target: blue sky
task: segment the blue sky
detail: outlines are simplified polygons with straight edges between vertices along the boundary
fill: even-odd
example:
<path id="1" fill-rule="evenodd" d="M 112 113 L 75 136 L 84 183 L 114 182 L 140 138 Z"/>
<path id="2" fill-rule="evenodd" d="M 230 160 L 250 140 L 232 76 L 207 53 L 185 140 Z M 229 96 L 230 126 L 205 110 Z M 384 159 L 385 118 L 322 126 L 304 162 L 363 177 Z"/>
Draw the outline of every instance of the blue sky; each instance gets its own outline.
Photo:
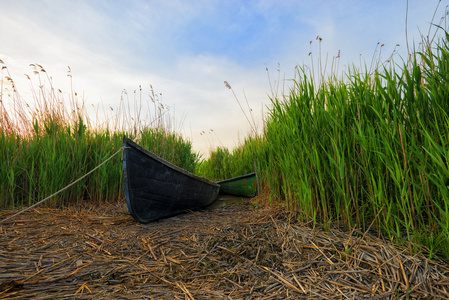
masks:
<path id="1" fill-rule="evenodd" d="M 233 147 L 249 133 L 249 126 L 231 91 L 226 88 L 223 82 L 228 80 L 241 102 L 245 103 L 245 96 L 256 118 L 260 121 L 270 103 L 268 96 L 272 93 L 266 67 L 270 73 L 272 87 L 279 78 L 293 78 L 295 65 L 311 64 L 310 51 L 314 59 L 318 59 L 319 43 L 315 37 L 321 36 L 321 55 L 323 62 L 328 55 L 328 66 L 340 51 L 340 70 L 365 62 L 369 64 L 378 44 L 382 44 L 381 62 L 387 60 L 395 50 L 396 62 L 407 55 L 405 31 L 406 0 L 350 0 L 328 1 L 317 0 L 201 1 L 149 0 L 145 1 L 67 0 L 0 0 L 0 58 L 7 66 L 21 93 L 26 97 L 29 88 L 24 73 L 33 73 L 29 64 L 40 63 L 53 79 L 56 87 L 66 92 L 70 91 L 67 75 L 67 65 L 71 67 L 75 89 L 84 96 L 88 106 L 98 105 L 117 107 L 123 90 L 127 90 L 129 98 L 141 84 L 145 102 L 151 84 L 158 93 L 162 93 L 162 102 L 170 107 L 170 113 L 175 120 L 177 129 L 193 142 L 194 149 L 206 154 L 210 147 L 223 145 Z M 408 37 L 410 47 L 420 42 L 420 31 L 426 35 L 439 0 L 408 0 Z M 441 1 L 434 22 L 438 23 L 443 16 L 449 1 Z"/>

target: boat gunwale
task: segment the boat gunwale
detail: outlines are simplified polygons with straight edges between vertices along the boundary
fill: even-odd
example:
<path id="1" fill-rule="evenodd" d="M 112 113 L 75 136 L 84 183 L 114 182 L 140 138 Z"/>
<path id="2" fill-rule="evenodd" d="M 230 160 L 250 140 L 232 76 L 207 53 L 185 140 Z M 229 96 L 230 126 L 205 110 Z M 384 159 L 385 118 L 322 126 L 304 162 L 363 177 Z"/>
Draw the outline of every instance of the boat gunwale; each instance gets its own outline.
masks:
<path id="1" fill-rule="evenodd" d="M 216 184 L 221 184 L 235 181 L 251 177 L 256 176 L 256 172 L 252 172 L 254 173 L 251 173 L 239 176 L 239 177 L 232 178 L 216 182 L 218 183 Z"/>
<path id="2" fill-rule="evenodd" d="M 137 150 L 156 161 L 184 175 L 192 178 L 215 187 L 219 187 L 219 184 L 209 180 L 203 177 L 198 176 L 181 168 L 181 167 L 175 165 L 160 157 L 148 150 L 139 145 L 132 140 L 125 136 L 124 135 L 123 143 L 124 141 L 124 145 L 125 151 L 127 146 L 128 146 Z"/>

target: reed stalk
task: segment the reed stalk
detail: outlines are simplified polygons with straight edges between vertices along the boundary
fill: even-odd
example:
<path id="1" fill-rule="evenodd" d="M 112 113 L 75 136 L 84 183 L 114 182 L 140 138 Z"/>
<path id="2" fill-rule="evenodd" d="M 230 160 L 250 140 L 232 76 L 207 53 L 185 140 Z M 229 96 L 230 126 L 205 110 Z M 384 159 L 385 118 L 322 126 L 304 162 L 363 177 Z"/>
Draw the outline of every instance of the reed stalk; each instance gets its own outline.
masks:
<path id="1" fill-rule="evenodd" d="M 297 67 L 298 73 L 289 94 L 273 96 L 263 135 L 256 138 L 250 136 L 241 147 L 230 154 L 223 148 L 211 153 L 211 159 L 202 164 L 222 170 L 237 170 L 236 165 L 245 165 L 239 153 L 256 158 L 260 167 L 259 176 L 270 193 L 270 199 L 284 202 L 286 208 L 299 211 L 302 219 L 318 222 L 325 226 L 336 226 L 351 229 L 355 227 L 370 231 L 396 242 L 412 252 L 426 250 L 430 258 L 437 254 L 449 257 L 449 100 L 449 35 L 437 43 L 429 44 L 423 39 L 423 51 L 414 51 L 409 60 L 401 64 L 372 62 L 370 67 L 365 69 L 349 68 L 344 79 L 336 80 L 336 75 L 326 81 L 319 75 L 318 86 L 312 70 L 305 67 Z M 212 161 L 225 152 L 226 159 L 215 165 Z M 242 174 L 227 172 L 228 176 L 237 176 Z"/>
<path id="2" fill-rule="evenodd" d="M 19 206 L 29 206 L 63 188 L 103 162 L 121 147 L 124 134 L 134 139 L 152 152 L 193 173 L 200 156 L 192 150 L 191 142 L 185 139 L 171 129 L 171 121 L 169 113 L 151 87 L 151 97 L 154 107 L 148 107 L 146 114 L 141 99 L 142 89 L 135 93 L 134 102 L 123 98 L 116 113 L 112 107 L 101 124 L 90 119 L 83 102 L 73 89 L 66 100 L 61 91 L 52 86 L 50 78 L 41 65 L 33 64 L 34 76 L 29 77 L 32 99 L 23 99 L 9 76 L 0 82 L 7 83 L 9 90 L 2 89 L 0 108 L 0 150 L 0 176 L 5 179 L 0 182 L 0 208 L 9 208 Z M 89 176 L 51 200 L 46 204 L 64 206 L 83 203 L 87 201 L 100 203 L 119 200 L 124 198 L 121 158 L 117 156 Z M 6 72 L 8 68 L 3 64 L 2 72 Z M 72 74 L 69 69 L 69 80 Z"/>

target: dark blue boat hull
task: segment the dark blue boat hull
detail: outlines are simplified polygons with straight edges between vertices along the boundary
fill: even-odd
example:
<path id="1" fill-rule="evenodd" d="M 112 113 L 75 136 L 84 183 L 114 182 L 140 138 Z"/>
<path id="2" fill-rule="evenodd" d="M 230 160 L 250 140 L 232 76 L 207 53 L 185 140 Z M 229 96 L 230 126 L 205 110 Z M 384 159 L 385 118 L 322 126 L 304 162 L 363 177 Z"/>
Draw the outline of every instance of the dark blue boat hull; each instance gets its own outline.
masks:
<path id="1" fill-rule="evenodd" d="M 199 177 L 176 166 L 159 157 L 138 145 L 128 138 L 124 137 L 124 142 L 123 167 L 126 197 L 127 204 L 130 214 L 139 222 L 146 223 L 179 214 L 187 211 L 206 207 L 215 201 L 219 192 L 219 185 L 204 178 Z"/>

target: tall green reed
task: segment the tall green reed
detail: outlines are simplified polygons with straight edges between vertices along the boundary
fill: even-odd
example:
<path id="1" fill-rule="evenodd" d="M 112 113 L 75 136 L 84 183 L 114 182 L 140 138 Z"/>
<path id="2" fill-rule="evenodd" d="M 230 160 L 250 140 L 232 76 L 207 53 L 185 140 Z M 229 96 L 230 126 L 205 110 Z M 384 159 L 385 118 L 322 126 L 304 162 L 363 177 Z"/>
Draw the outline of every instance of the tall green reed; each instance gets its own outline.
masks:
<path id="1" fill-rule="evenodd" d="M 201 163 L 201 173 L 210 178 L 239 176 L 236 165 L 251 168 L 250 160 L 256 159 L 260 179 L 269 192 L 271 201 L 284 201 L 287 208 L 297 210 L 301 218 L 323 224 L 326 228 L 333 226 L 375 232 L 404 245 L 412 252 L 426 248 L 431 258 L 437 253 L 449 256 L 449 109 L 449 37 L 446 33 L 445 38 L 436 44 L 423 39 L 422 51 L 415 51 L 406 62 L 396 66 L 393 61 L 384 63 L 374 60 L 366 69 L 350 68 L 340 80 L 334 73 L 325 81 L 321 68 L 316 75 L 311 68 L 299 67 L 289 94 L 284 96 L 273 93 L 263 135 L 257 136 L 252 133 L 240 147 L 231 152 L 224 148 L 217 148 L 208 160 Z M 331 68 L 338 71 L 338 65 Z"/>
<path id="2" fill-rule="evenodd" d="M 449 72 L 449 50 L 447 38 L 434 48 L 425 52 L 416 52 L 409 62 L 401 68 L 397 67 L 379 69 L 374 72 L 349 70 L 346 81 L 328 80 L 315 87 L 310 72 L 300 68 L 299 77 L 289 95 L 283 99 L 274 98 L 266 126 L 265 137 L 267 156 L 263 166 L 269 188 L 276 197 L 285 199 L 288 206 L 299 210 L 304 218 L 311 218 L 328 225 L 334 223 L 350 228 L 356 226 L 365 230 L 375 228 L 390 238 L 408 241 L 411 251 L 415 242 L 428 246 L 432 256 L 437 250 L 445 253 L 449 250 L 448 169 L 448 104 L 447 99 Z"/>
<path id="3" fill-rule="evenodd" d="M 129 108 L 130 104 L 123 97 L 117 113 L 111 116 L 104 116 L 107 121 L 99 125 L 94 126 L 77 94 L 72 90 L 68 99 L 64 99 L 63 93 L 52 86 L 51 81 L 42 66 L 34 64 L 36 84 L 29 76 L 31 89 L 32 99 L 24 100 L 16 89 L 10 76 L 5 76 L 10 89 L 7 94 L 1 93 L 0 117 L 3 121 L 0 126 L 0 176 L 6 179 L 0 182 L 0 207 L 12 207 L 32 204 L 50 195 L 66 186 L 92 169 L 108 158 L 122 146 L 123 134 L 135 139 L 143 146 L 173 163 L 193 172 L 200 156 L 192 150 L 191 142 L 183 138 L 170 128 L 170 115 L 153 91 L 152 98 L 154 114 L 141 115 L 141 90 L 139 98 L 134 99 L 134 116 Z M 49 201 L 48 204 L 69 205 L 86 201 L 103 202 L 120 200 L 124 197 L 120 157 L 117 156 L 86 178 Z M 2 70 L 7 70 L 5 65 Z"/>
<path id="4" fill-rule="evenodd" d="M 218 147 L 210 152 L 210 157 L 206 160 L 202 160 L 198 165 L 196 172 L 199 175 L 217 181 L 231 178 L 254 172 L 257 168 L 257 159 L 260 154 L 261 150 L 262 136 L 252 136 L 248 137 L 237 147 L 231 151 L 224 147 Z"/>

